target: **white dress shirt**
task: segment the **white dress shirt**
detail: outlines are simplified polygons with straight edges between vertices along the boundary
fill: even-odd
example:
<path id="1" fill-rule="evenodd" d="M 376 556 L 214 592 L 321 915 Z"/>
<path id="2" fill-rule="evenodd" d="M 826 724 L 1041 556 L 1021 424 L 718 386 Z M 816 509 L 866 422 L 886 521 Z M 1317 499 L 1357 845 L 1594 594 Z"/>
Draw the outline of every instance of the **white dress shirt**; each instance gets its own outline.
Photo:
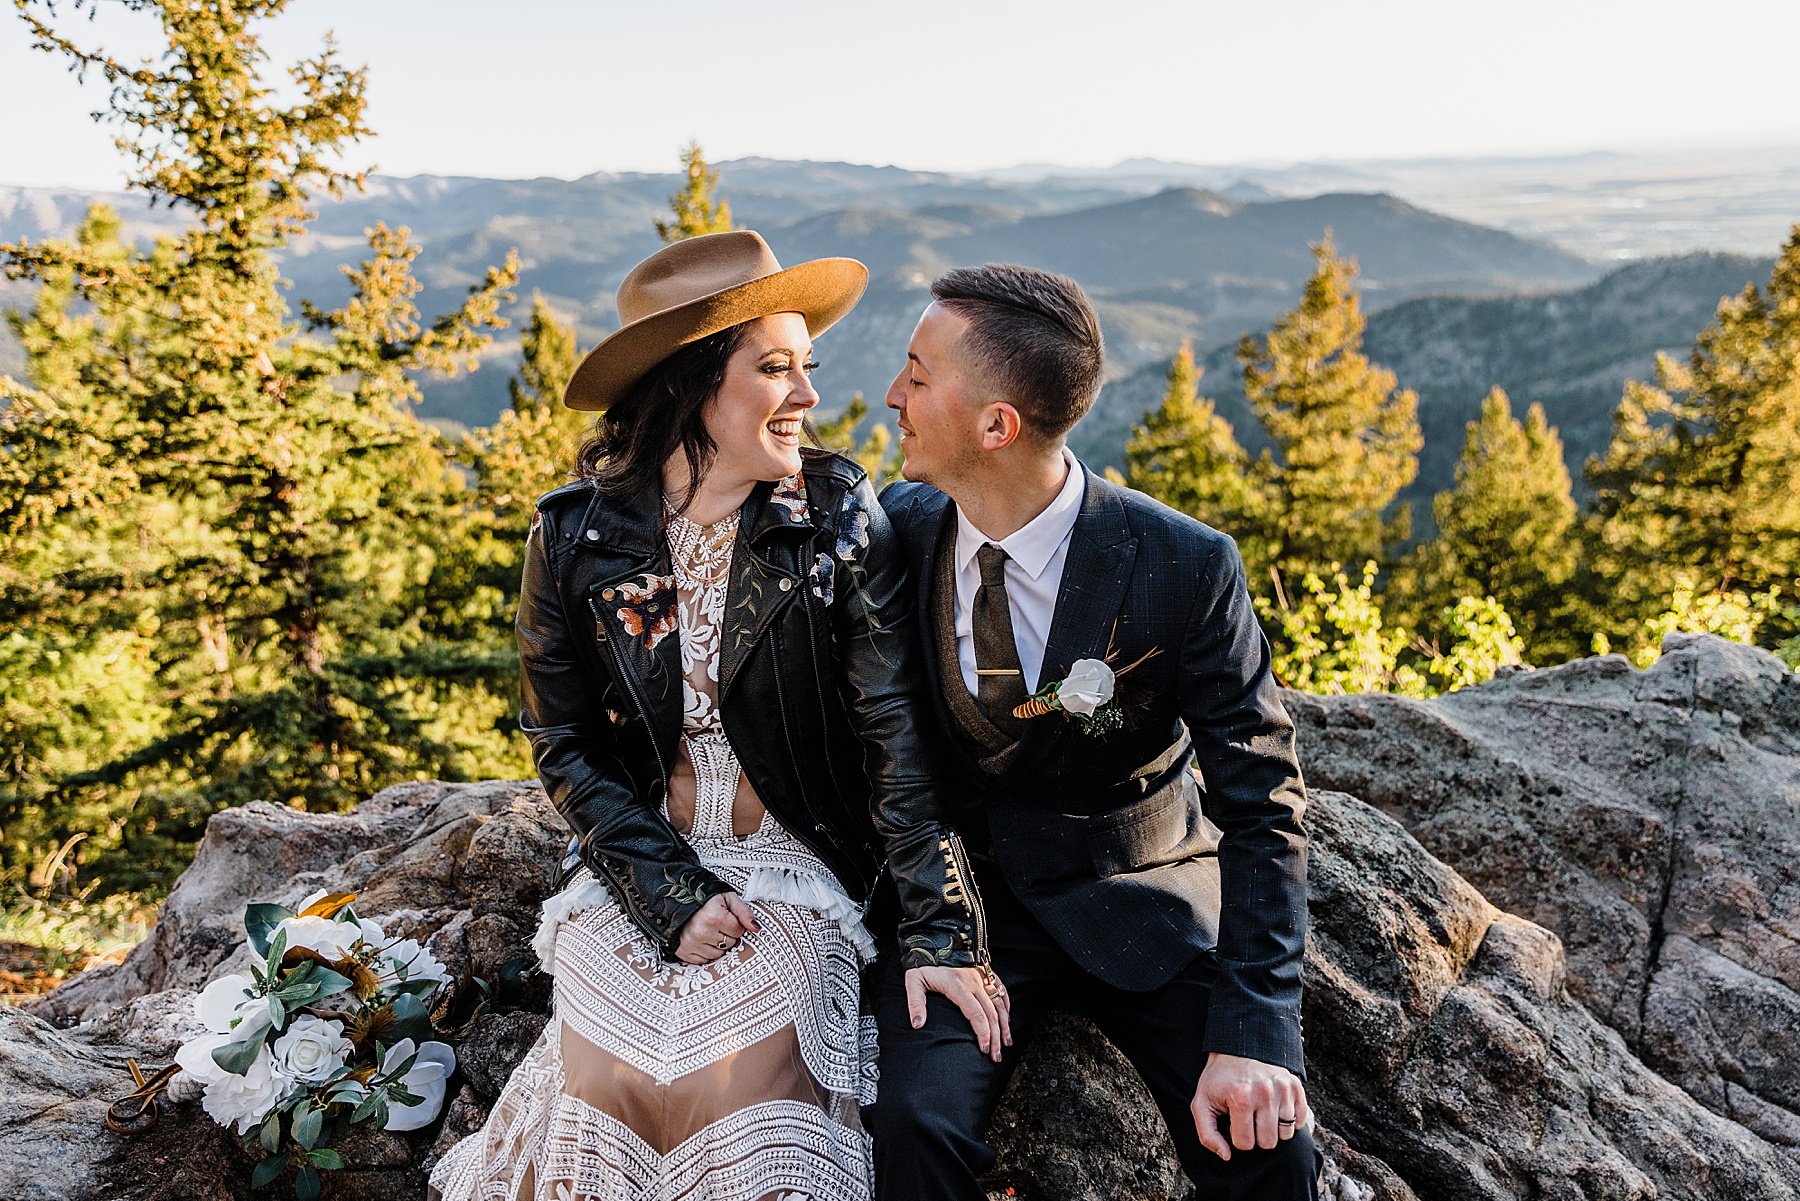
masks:
<path id="1" fill-rule="evenodd" d="M 976 556 L 982 545 L 992 541 L 1006 552 L 1005 579 L 1015 642 L 1028 693 L 1037 691 L 1071 535 L 1083 502 L 1086 474 L 1074 456 L 1065 448 L 1066 477 L 1060 492 L 1042 512 L 1007 538 L 995 540 L 978 530 L 958 506 L 955 557 L 955 630 L 958 660 L 964 682 L 972 696 L 978 693 L 971 610 L 981 582 Z"/>

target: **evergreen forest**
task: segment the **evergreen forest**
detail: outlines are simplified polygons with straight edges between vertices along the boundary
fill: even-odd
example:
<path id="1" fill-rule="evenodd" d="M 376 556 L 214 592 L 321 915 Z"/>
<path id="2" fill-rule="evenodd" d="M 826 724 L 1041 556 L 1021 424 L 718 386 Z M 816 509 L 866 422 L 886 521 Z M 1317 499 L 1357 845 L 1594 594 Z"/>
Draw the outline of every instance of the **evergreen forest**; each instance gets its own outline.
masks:
<path id="1" fill-rule="evenodd" d="M 33 43 L 100 87 L 136 192 L 180 217 L 179 231 L 147 242 L 123 237 L 118 213 L 96 205 L 72 237 L 0 245 L 0 263 L 35 299 L 6 317 L 27 358 L 23 373 L 0 377 L 0 884 L 18 905 L 160 896 L 180 873 L 212 812 L 253 801 L 339 811 L 396 781 L 529 777 L 529 753 L 517 730 L 512 617 L 533 498 L 564 481 L 587 420 L 558 402 L 581 351 L 574 328 L 540 298 L 531 307 L 498 421 L 453 435 L 420 420 L 416 408 L 433 383 L 474 369 L 519 281 L 518 258 L 500 254 L 453 308 L 420 312 L 419 247 L 404 227 L 375 224 L 345 275 L 349 297 L 329 307 L 287 297 L 275 256 L 307 239 L 319 203 L 360 189 L 368 78 L 328 46 L 296 63 L 270 64 L 261 37 L 287 0 L 123 0 L 141 20 L 159 23 L 167 53 L 153 64 L 120 61 L 81 41 L 80 5 L 16 0 Z M 1254 432 L 1222 418 L 1189 346 L 1172 347 L 1166 394 L 1130 431 L 1123 481 L 1237 538 L 1282 682 L 1300 690 L 1436 695 L 1513 669 L 1614 652 L 1646 665 L 1669 631 L 1709 631 L 1800 659 L 1800 227 L 1762 282 L 1724 299 L 1685 357 L 1666 357 L 1618 398 L 1609 445 L 1572 480 L 1558 432 L 1531 398 L 1490 391 L 1467 430 L 1453 483 L 1416 516 L 1397 497 L 1416 477 L 1422 441 L 1415 394 L 1365 352 L 1356 265 L 1320 230 L 1311 279 L 1271 330 L 1244 337 L 1237 351 Z M 685 183 L 655 231 L 666 241 L 732 227 L 727 188 L 696 143 L 680 150 Z M 820 442 L 852 452 L 878 479 L 898 474 L 897 452 L 858 396 L 816 427 Z"/>

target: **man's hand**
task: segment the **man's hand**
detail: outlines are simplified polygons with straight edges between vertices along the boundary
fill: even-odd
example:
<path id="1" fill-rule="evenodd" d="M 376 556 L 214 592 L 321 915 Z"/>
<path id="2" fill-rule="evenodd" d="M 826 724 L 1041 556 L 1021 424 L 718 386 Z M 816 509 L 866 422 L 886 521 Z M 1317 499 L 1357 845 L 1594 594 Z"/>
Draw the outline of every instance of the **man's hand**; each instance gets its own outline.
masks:
<path id="1" fill-rule="evenodd" d="M 1271 1149 L 1310 1123 L 1311 1117 L 1301 1080 L 1287 1069 L 1249 1058 L 1212 1053 L 1200 1078 L 1191 1107 L 1200 1143 L 1224 1160 L 1230 1160 L 1233 1146 L 1240 1150 Z M 1219 1122 L 1221 1114 L 1229 1116 L 1231 1138 L 1227 1143 Z"/>
<path id="2" fill-rule="evenodd" d="M 718 959 L 748 932 L 759 929 L 753 912 L 737 893 L 725 892 L 713 896 L 684 924 L 675 957 L 687 964 L 702 964 Z"/>
<path id="3" fill-rule="evenodd" d="M 935 991 L 951 1000 L 971 1024 L 979 1049 L 997 1063 L 1001 1060 L 1004 1047 L 1013 1044 L 1010 1029 L 1010 995 L 990 969 L 979 968 L 922 967 L 907 969 L 904 982 L 910 1020 L 915 1029 L 924 1026 L 927 1009 L 926 993 Z"/>

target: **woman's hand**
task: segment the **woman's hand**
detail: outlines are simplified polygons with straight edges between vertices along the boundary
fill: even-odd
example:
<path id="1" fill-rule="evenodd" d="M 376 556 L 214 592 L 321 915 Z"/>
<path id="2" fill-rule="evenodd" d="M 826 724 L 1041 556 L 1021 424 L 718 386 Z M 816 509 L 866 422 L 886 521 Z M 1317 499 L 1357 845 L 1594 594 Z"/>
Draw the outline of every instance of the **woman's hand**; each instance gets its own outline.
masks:
<path id="1" fill-rule="evenodd" d="M 751 909 L 737 893 L 725 892 L 713 896 L 691 916 L 683 927 L 675 956 L 682 962 L 697 965 L 716 960 L 737 944 L 746 932 L 753 932 L 759 928 Z"/>
<path id="2" fill-rule="evenodd" d="M 955 1004 L 971 1025 L 980 1051 L 999 1063 L 1005 1047 L 1012 1044 L 1010 1025 L 1010 994 L 990 968 L 982 967 L 923 967 L 907 969 L 904 982 L 909 1014 L 914 1029 L 922 1027 L 926 1019 L 926 992 L 938 992 Z"/>

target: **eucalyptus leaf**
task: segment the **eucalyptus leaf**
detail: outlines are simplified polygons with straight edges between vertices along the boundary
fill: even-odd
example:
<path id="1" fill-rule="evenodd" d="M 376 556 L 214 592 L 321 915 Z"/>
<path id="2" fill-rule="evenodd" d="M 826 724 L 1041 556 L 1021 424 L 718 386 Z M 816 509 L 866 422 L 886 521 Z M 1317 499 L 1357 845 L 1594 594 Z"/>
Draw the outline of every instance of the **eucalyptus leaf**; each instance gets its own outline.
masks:
<path id="1" fill-rule="evenodd" d="M 281 922 L 295 916 L 291 911 L 280 905 L 261 903 L 247 906 L 244 917 L 244 922 L 251 946 L 259 956 L 265 956 L 270 949 L 272 933 Z"/>
<path id="2" fill-rule="evenodd" d="M 346 1166 L 345 1161 L 340 1153 L 330 1148 L 320 1148 L 307 1151 L 306 1159 L 323 1170 L 343 1170 Z"/>
<path id="3" fill-rule="evenodd" d="M 320 990 L 319 985 L 311 980 L 295 986 L 286 986 L 271 995 L 272 998 L 277 998 L 286 1003 L 299 1007 L 316 998 Z"/>
<path id="4" fill-rule="evenodd" d="M 274 1182 L 281 1174 L 288 1161 L 288 1156 L 278 1154 L 269 1156 L 258 1162 L 251 1176 L 251 1188 L 256 1189 L 263 1188 Z"/>
<path id="5" fill-rule="evenodd" d="M 396 1104 L 411 1105 L 420 1103 L 423 1099 L 420 1095 L 414 1093 L 402 1084 L 394 1082 L 387 1090 L 388 1099 Z"/>
<path id="6" fill-rule="evenodd" d="M 232 1042 L 213 1049 L 211 1056 L 218 1066 L 229 1073 L 242 1076 L 246 1074 L 264 1045 L 263 1035 L 267 1029 L 259 1026 L 256 1032 L 256 1037 Z"/>
<path id="7" fill-rule="evenodd" d="M 261 1125 L 259 1133 L 259 1140 L 265 1151 L 275 1153 L 280 1147 L 280 1110 L 273 1110 L 265 1118 Z"/>
<path id="8" fill-rule="evenodd" d="M 431 978 L 409 980 L 402 982 L 394 987 L 396 992 L 422 997 L 435 993 L 444 985 L 443 981 Z"/>
<path id="9" fill-rule="evenodd" d="M 303 1149 L 311 1150 L 317 1143 L 323 1126 L 323 1112 L 316 1107 L 304 1106 L 306 1111 L 302 1115 L 297 1109 L 293 1129 L 293 1136 Z"/>
<path id="10" fill-rule="evenodd" d="M 419 998 L 407 993 L 401 993 L 390 1003 L 396 1021 L 390 1032 L 395 1041 L 406 1038 L 412 1038 L 416 1045 L 431 1040 L 436 1033 L 429 1016 L 429 1010 Z"/>
<path id="11" fill-rule="evenodd" d="M 374 1112 L 380 1102 L 381 1090 L 377 1089 L 366 1094 L 352 1111 L 349 1121 L 353 1125 L 366 1119 Z"/>
<path id="12" fill-rule="evenodd" d="M 287 1013 L 286 1005 L 280 994 L 276 993 L 269 996 L 268 1003 L 268 1016 L 271 1027 L 277 1032 L 281 1032 L 286 1025 Z"/>
<path id="13" fill-rule="evenodd" d="M 329 996 L 350 989 L 353 983 L 348 977 L 322 965 L 315 965 L 315 970 L 309 980 L 318 986 L 317 996 Z"/>
<path id="14" fill-rule="evenodd" d="M 314 960 L 308 959 L 303 961 L 289 971 L 281 985 L 282 990 L 297 987 L 304 984 L 312 975 L 318 965 Z"/>
<path id="15" fill-rule="evenodd" d="M 265 958 L 265 970 L 271 980 L 279 979 L 281 961 L 285 954 L 287 943 L 285 930 L 276 930 L 269 944 Z"/>
<path id="16" fill-rule="evenodd" d="M 295 1194 L 298 1201 L 317 1201 L 321 1190 L 321 1179 L 317 1170 L 311 1163 L 301 1165 L 295 1180 Z"/>
<path id="17" fill-rule="evenodd" d="M 397 1082 L 404 1078 L 411 1069 L 417 1059 L 417 1051 L 400 1063 L 385 1072 L 381 1079 L 389 1083 L 391 1087 L 399 1087 Z"/>

